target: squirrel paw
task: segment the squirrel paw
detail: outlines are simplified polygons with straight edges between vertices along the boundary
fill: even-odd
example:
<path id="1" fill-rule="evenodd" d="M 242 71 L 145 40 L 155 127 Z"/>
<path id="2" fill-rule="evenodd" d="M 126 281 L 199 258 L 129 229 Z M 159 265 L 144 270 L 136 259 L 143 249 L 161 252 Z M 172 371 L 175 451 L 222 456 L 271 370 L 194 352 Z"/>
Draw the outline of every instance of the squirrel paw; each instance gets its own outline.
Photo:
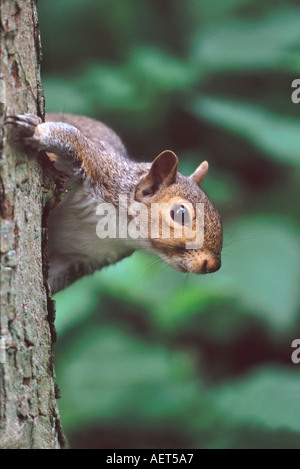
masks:
<path id="1" fill-rule="evenodd" d="M 33 148 L 31 149 L 37 150 L 39 149 L 40 139 L 36 134 L 36 130 L 38 125 L 42 123 L 42 120 L 38 117 L 34 115 L 30 114 L 18 114 L 6 116 L 5 123 L 12 126 L 12 135 L 15 141 L 20 142 L 23 146 Z"/>

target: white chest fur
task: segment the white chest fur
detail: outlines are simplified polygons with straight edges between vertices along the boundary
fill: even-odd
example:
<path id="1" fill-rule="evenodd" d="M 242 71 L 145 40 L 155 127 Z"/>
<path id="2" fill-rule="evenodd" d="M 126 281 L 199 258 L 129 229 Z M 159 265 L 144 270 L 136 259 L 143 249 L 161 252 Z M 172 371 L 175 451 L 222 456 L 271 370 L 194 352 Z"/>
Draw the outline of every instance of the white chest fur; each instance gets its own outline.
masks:
<path id="1" fill-rule="evenodd" d="M 51 211 L 48 220 L 49 237 L 48 246 L 48 251 L 50 263 L 49 278 L 51 285 L 55 284 L 58 280 L 65 276 L 70 267 L 80 264 L 86 265 L 88 271 L 93 271 L 107 265 L 114 263 L 130 254 L 133 250 L 126 239 L 112 238 L 99 239 L 96 232 L 97 223 L 99 222 L 99 215 L 96 214 L 97 205 L 104 201 L 93 196 L 89 188 L 84 185 L 77 188 L 69 194 L 62 198 L 61 202 Z"/>

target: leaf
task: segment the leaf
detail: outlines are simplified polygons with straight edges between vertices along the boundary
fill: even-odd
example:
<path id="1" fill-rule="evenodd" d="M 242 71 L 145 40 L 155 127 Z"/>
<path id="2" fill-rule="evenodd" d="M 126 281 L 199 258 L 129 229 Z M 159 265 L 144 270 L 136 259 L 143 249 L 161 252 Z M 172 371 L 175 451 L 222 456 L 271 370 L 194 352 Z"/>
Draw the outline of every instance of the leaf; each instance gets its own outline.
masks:
<path id="1" fill-rule="evenodd" d="M 192 47 L 192 54 L 193 60 L 197 61 L 202 73 L 209 72 L 253 70 L 257 69 L 266 70 L 284 70 L 298 72 L 300 68 L 299 54 L 297 50 L 300 46 L 299 33 L 300 10 L 296 8 L 280 10 L 267 16 L 248 20 L 234 19 L 205 27 L 196 34 Z"/>
<path id="2" fill-rule="evenodd" d="M 297 318 L 299 302 L 300 255 L 299 250 L 299 232 L 292 226 L 287 225 L 286 220 L 266 216 L 255 216 L 239 220 L 226 228 L 234 234 L 230 248 L 230 253 L 223 262 L 223 273 L 218 277 L 221 289 L 226 281 L 228 294 L 232 294 L 240 302 L 241 310 L 247 309 L 268 323 L 271 328 L 278 332 L 289 328 L 293 325 Z"/>
<path id="3" fill-rule="evenodd" d="M 203 23 L 206 24 L 220 19 L 225 20 L 223 19 L 233 14 L 235 10 L 240 9 L 247 6 L 250 2 L 253 4 L 253 0 L 228 0 L 225 2 L 213 2 L 205 0 L 207 1 L 195 2 L 187 2 L 185 7 L 189 12 L 190 18 L 190 22 L 195 21 L 199 24 Z"/>
<path id="4" fill-rule="evenodd" d="M 190 63 L 186 63 L 162 50 L 149 47 L 137 47 L 133 52 L 130 58 L 128 67 L 135 81 L 138 81 L 140 87 L 145 88 L 152 94 L 159 91 L 168 92 L 173 92 L 177 90 L 185 90 L 193 84 L 196 78 L 194 70 Z"/>
<path id="5" fill-rule="evenodd" d="M 286 163 L 300 168 L 300 120 L 295 118 L 283 117 L 271 113 L 256 106 L 245 103 L 209 98 L 199 98 L 189 107 L 197 116 L 205 119 L 226 129 L 231 132 L 243 137 L 264 152 L 264 154 L 273 160 L 275 159 L 282 163 Z"/>
<path id="6" fill-rule="evenodd" d="M 270 430 L 277 430 L 284 429 L 297 432 L 300 432 L 300 401 L 299 397 L 300 381 L 300 377 L 299 372 L 282 368 L 275 369 L 262 367 L 245 377 L 221 387 L 210 394 L 217 408 L 224 414 L 223 417 L 229 424 L 243 426 L 247 425 L 254 428 L 263 427 Z"/>
<path id="7" fill-rule="evenodd" d="M 196 381 L 193 381 L 193 370 L 190 359 L 187 355 L 177 352 L 171 352 L 159 345 L 144 343 L 116 329 L 100 326 L 83 329 L 80 338 L 69 347 L 58 362 L 57 371 L 59 385 L 63 396 L 67 396 L 67 401 L 60 404 L 60 408 L 64 426 L 68 429 L 83 422 L 110 419 L 115 420 L 130 419 L 130 423 L 141 420 L 154 421 L 183 416 L 189 413 L 189 409 L 197 397 L 199 392 Z"/>
<path id="8" fill-rule="evenodd" d="M 95 294 L 95 290 L 94 286 L 95 278 L 87 276 L 74 283 L 69 287 L 55 294 L 54 298 L 56 302 L 56 317 L 55 326 L 59 334 L 66 332 L 70 328 L 79 323 L 84 323 L 88 316 L 94 312 L 97 307 L 99 308 L 100 299 L 99 295 Z"/>
<path id="9" fill-rule="evenodd" d="M 91 100 L 93 100 L 97 108 L 103 110 L 113 110 L 117 109 L 119 112 L 124 109 L 130 110 L 136 108 L 137 91 L 136 84 L 132 82 L 121 67 L 91 65 L 78 80 L 81 87 L 86 93 L 87 89 Z"/>
<path id="10" fill-rule="evenodd" d="M 86 93 L 82 93 L 76 81 L 69 79 L 47 77 L 42 81 L 45 88 L 45 94 L 47 98 L 47 112 L 55 112 L 81 114 L 89 115 L 92 111 L 92 106 Z"/>

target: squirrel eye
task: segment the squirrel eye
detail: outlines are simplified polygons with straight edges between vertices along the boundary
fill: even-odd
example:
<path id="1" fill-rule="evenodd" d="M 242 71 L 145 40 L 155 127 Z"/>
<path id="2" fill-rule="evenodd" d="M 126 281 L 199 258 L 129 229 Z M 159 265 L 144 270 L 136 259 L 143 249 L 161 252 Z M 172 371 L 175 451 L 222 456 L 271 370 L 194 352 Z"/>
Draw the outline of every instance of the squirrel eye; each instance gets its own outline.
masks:
<path id="1" fill-rule="evenodd" d="M 183 204 L 173 204 L 170 210 L 170 215 L 172 220 L 178 224 L 187 226 L 190 225 L 190 214 L 188 208 Z"/>

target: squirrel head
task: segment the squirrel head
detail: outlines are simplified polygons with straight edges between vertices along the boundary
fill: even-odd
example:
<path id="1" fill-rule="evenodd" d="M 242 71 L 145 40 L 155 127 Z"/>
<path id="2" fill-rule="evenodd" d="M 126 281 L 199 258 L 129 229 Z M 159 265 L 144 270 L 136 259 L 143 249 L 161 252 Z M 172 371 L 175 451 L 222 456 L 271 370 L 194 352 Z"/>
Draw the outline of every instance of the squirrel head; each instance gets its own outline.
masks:
<path id="1" fill-rule="evenodd" d="M 186 177 L 178 172 L 178 158 L 172 151 L 166 150 L 156 157 L 146 175 L 142 177 L 136 187 L 135 200 L 146 205 L 148 209 L 148 238 L 150 242 L 150 251 L 154 253 L 174 269 L 184 272 L 203 273 L 211 273 L 217 271 L 221 265 L 222 233 L 222 226 L 219 214 L 206 194 L 200 187 L 208 171 L 208 165 L 206 161 L 202 162 L 196 170 L 190 177 Z"/>

